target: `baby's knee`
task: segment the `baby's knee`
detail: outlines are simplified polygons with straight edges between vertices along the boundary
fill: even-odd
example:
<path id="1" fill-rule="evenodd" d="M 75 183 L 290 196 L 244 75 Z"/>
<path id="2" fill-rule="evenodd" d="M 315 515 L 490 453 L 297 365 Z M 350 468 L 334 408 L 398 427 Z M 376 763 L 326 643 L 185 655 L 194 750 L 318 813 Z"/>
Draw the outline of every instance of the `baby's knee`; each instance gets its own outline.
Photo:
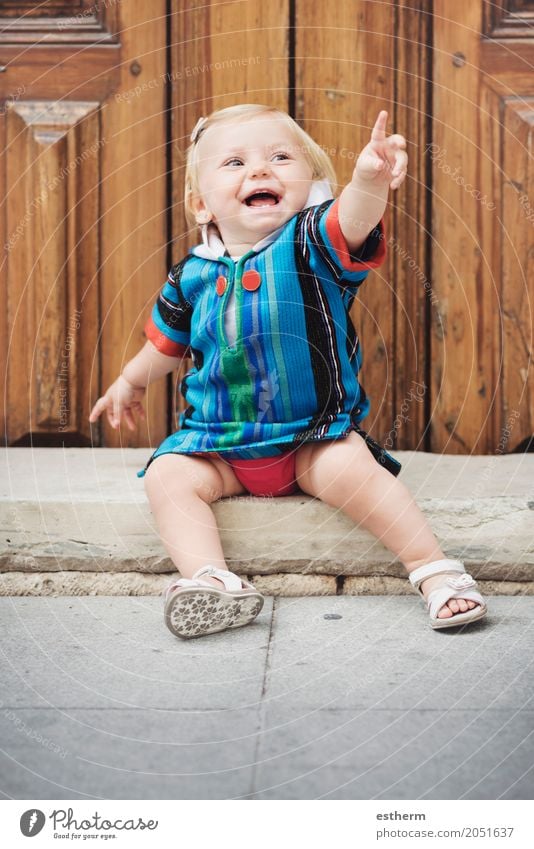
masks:
<path id="1" fill-rule="evenodd" d="M 175 476 L 178 471 L 177 464 L 172 466 L 164 456 L 153 460 L 146 471 L 144 478 L 144 486 L 146 494 L 152 504 L 158 501 L 164 494 L 171 485 L 174 489 L 175 483 Z"/>
<path id="2" fill-rule="evenodd" d="M 209 461 L 190 456 L 174 454 L 167 454 L 155 459 L 149 467 L 145 475 L 145 490 L 151 503 L 157 503 L 170 497 L 174 500 L 198 496 L 208 503 L 220 498 L 222 490 L 222 484 L 219 473 Z"/>

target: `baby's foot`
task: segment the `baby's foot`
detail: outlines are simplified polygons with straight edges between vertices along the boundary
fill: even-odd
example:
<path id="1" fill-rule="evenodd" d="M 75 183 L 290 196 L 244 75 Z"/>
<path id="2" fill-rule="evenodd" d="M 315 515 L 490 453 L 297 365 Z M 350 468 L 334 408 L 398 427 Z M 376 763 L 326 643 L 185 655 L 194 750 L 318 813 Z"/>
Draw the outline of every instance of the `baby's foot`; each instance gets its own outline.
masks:
<path id="1" fill-rule="evenodd" d="M 225 584 L 221 579 L 211 575 L 206 574 L 202 576 L 202 583 L 208 583 L 214 586 L 218 589 L 225 590 Z M 227 574 L 231 574 L 228 571 Z M 224 570 L 225 572 L 228 570 Z M 191 577 L 197 577 L 196 576 Z"/>
<path id="2" fill-rule="evenodd" d="M 261 611 L 264 601 L 263 596 L 248 582 L 227 570 L 210 566 L 200 568 L 190 579 L 180 578 L 167 588 L 165 603 L 165 622 L 174 635 L 184 638 L 196 637 L 242 626 L 250 623 Z M 210 585 L 218 588 L 218 594 L 213 593 L 209 590 Z"/>
<path id="3" fill-rule="evenodd" d="M 211 584 L 215 586 L 216 588 L 221 589 L 225 589 L 224 583 L 219 579 L 213 577 L 209 577 L 207 576 L 202 578 L 203 582 Z"/>
<path id="4" fill-rule="evenodd" d="M 437 613 L 437 617 L 443 619 L 450 618 L 456 614 L 465 612 L 479 606 L 477 603 L 471 600 L 459 598 L 454 598 L 445 603 Z M 443 585 L 443 574 L 430 577 L 423 581 L 420 587 L 426 601 L 431 591 Z M 458 576 L 458 572 L 450 572 L 449 574 L 454 577 Z"/>

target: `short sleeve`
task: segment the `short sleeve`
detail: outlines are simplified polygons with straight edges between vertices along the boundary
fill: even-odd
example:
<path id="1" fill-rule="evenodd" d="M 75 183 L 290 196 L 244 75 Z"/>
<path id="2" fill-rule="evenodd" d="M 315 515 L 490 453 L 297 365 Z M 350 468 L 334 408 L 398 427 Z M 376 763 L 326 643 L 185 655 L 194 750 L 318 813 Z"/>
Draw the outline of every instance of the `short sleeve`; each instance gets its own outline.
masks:
<path id="1" fill-rule="evenodd" d="M 378 223 L 355 254 L 351 254 L 339 223 L 339 199 L 325 203 L 310 210 L 306 230 L 311 264 L 326 273 L 330 273 L 342 287 L 357 288 L 365 279 L 370 271 L 383 264 L 386 254 L 385 232 L 383 219 Z"/>
<path id="2" fill-rule="evenodd" d="M 186 353 L 190 343 L 192 304 L 184 297 L 180 283 L 182 267 L 180 263 L 170 271 L 167 282 L 163 285 L 144 329 L 146 336 L 161 353 L 173 357 L 183 357 Z"/>

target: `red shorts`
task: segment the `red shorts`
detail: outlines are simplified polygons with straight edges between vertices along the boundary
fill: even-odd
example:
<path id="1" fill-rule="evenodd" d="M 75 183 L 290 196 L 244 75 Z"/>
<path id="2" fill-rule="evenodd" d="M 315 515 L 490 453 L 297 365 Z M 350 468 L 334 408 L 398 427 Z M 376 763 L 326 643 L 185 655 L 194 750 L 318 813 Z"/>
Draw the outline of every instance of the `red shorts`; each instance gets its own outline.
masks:
<path id="1" fill-rule="evenodd" d="M 296 450 L 289 450 L 275 456 L 248 460 L 234 459 L 227 459 L 220 452 L 217 456 L 231 466 L 238 480 L 252 495 L 263 496 L 280 496 L 289 495 L 299 490 L 295 477 Z"/>

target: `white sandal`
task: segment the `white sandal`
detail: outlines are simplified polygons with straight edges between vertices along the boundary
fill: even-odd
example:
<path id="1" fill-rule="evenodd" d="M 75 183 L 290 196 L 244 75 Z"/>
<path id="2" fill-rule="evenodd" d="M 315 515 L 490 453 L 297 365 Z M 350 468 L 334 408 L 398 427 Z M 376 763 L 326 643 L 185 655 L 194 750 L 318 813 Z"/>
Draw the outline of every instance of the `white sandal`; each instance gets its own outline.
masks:
<path id="1" fill-rule="evenodd" d="M 256 618 L 264 605 L 264 598 L 252 585 L 231 572 L 208 565 L 198 570 L 191 579 L 181 578 L 171 584 L 166 590 L 164 615 L 166 624 L 172 633 L 186 639 L 246 625 Z M 209 576 L 219 579 L 224 586 L 224 590 L 202 579 Z"/>
<path id="2" fill-rule="evenodd" d="M 487 608 L 483 598 L 478 591 L 476 581 L 465 571 L 465 567 L 460 561 L 449 559 L 442 559 L 417 568 L 409 574 L 410 582 L 423 598 L 429 610 L 431 628 L 438 629 L 459 626 L 482 618 L 487 612 Z M 475 602 L 479 606 L 446 618 L 438 618 L 437 614 L 448 601 L 456 598 L 461 598 Z M 444 575 L 443 584 L 431 591 L 426 600 L 420 588 L 421 583 L 428 578 L 437 575 Z M 460 573 L 459 577 L 451 574 L 451 572 Z"/>

